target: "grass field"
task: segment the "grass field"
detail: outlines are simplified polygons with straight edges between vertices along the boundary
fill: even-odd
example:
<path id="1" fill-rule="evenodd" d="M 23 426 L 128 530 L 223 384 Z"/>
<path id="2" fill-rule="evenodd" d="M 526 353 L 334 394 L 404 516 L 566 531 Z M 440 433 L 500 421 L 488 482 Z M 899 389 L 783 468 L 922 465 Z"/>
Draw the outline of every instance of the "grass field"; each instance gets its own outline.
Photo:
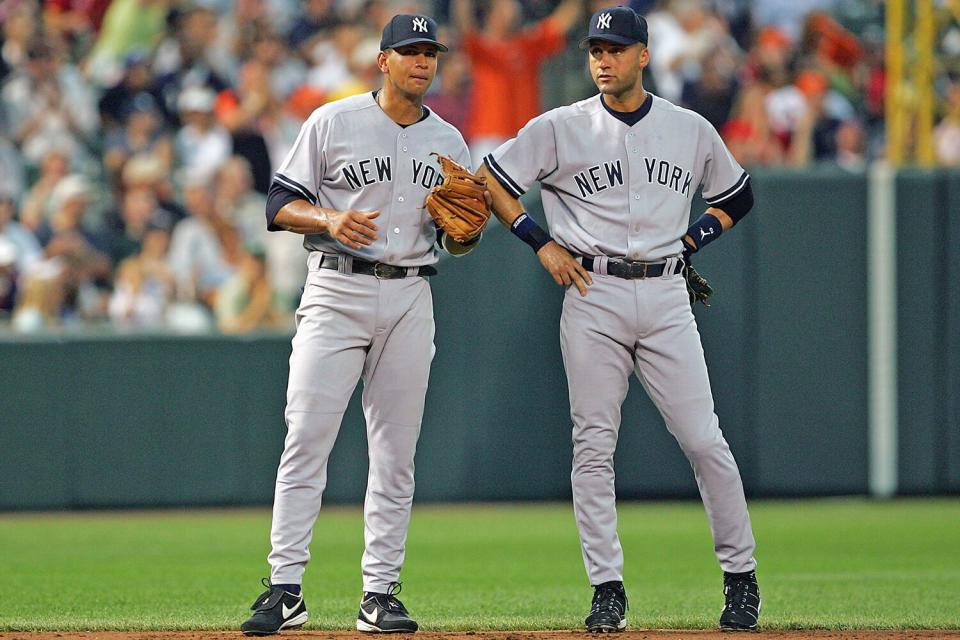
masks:
<path id="1" fill-rule="evenodd" d="M 265 510 L 0 515 L 0 631 L 82 630 L 236 629 L 261 587 L 258 580 L 266 574 L 270 512 Z M 960 499 L 881 501 L 835 499 L 825 501 L 751 502 L 764 604 L 762 622 L 765 629 L 814 628 L 960 628 Z M 585 580 L 571 508 L 560 503 L 499 506 L 415 506 L 409 535 L 402 599 L 426 630 L 580 628 L 592 593 Z M 626 581 L 632 628 L 714 628 L 722 602 L 721 583 L 701 505 L 693 503 L 624 503 L 620 509 L 620 532 L 627 563 Z M 313 629 L 352 629 L 360 590 L 359 560 L 362 549 L 362 517 L 359 509 L 333 508 L 321 513 L 312 546 L 313 558 L 304 584 Z"/>

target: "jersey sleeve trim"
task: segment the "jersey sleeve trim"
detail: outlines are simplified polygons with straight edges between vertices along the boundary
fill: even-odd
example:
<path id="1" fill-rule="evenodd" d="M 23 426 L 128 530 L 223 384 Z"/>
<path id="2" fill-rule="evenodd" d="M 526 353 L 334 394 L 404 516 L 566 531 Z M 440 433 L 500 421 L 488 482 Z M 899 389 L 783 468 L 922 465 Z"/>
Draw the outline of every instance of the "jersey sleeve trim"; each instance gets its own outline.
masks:
<path id="1" fill-rule="evenodd" d="M 311 194 L 307 188 L 295 181 L 277 172 L 274 176 L 274 180 L 289 189 L 299 194 L 311 204 L 316 206 L 317 200 L 315 195 Z"/>
<path id="2" fill-rule="evenodd" d="M 514 197 L 519 199 L 525 192 L 499 165 L 493 157 L 491 153 L 484 158 L 484 161 L 498 182 Z"/>
<path id="3" fill-rule="evenodd" d="M 731 187 L 725 191 L 717 195 L 710 198 L 703 198 L 708 205 L 713 206 L 717 205 L 731 198 L 741 191 L 746 185 L 749 179 L 748 173 L 744 171 L 736 183 Z"/>

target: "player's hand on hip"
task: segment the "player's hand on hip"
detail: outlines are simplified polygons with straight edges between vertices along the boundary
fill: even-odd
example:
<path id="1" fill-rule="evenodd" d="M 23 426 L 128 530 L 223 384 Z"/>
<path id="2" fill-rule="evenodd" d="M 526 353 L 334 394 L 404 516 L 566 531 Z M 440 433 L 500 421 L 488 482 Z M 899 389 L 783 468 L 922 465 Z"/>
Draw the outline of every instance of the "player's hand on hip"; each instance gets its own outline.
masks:
<path id="1" fill-rule="evenodd" d="M 346 246 L 356 249 L 371 245 L 378 237 L 376 231 L 378 227 L 372 220 L 379 216 L 379 211 L 370 212 L 351 210 L 338 211 L 328 215 L 328 232 L 331 237 Z"/>
<path id="2" fill-rule="evenodd" d="M 569 252 L 554 241 L 550 241 L 536 253 L 542 265 L 550 274 L 558 285 L 568 287 L 572 285 L 576 286 L 581 296 L 587 296 L 587 287 L 592 284 L 592 278 L 590 274 Z"/>

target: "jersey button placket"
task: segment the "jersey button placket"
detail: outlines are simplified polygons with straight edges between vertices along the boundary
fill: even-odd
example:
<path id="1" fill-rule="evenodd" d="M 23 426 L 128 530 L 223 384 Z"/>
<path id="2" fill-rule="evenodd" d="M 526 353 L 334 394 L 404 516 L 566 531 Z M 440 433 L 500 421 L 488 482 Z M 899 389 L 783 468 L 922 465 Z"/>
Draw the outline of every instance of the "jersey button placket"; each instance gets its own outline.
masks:
<path id="1" fill-rule="evenodd" d="M 627 259 L 634 260 L 639 258 L 640 234 L 642 229 L 641 218 L 643 214 L 642 208 L 643 198 L 640 190 L 641 186 L 636 178 L 643 175 L 642 170 L 642 160 L 639 153 L 639 146 L 635 132 L 631 131 L 624 137 L 624 147 L 627 154 L 628 174 L 631 178 L 628 185 L 629 189 L 628 202 L 629 215 L 627 223 Z"/>

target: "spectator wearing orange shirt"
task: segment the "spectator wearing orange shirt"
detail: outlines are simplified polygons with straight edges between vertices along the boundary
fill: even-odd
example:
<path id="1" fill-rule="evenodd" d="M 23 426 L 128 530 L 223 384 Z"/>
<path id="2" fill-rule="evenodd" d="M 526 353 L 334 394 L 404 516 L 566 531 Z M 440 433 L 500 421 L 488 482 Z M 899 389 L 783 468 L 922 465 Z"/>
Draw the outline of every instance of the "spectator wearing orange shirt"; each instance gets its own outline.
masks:
<path id="1" fill-rule="evenodd" d="M 563 51 L 566 44 L 566 34 L 579 18 L 582 11 L 582 0 L 563 0 L 550 16 L 525 29 L 521 29 L 521 5 L 515 0 L 491 0 L 482 31 L 476 28 L 473 0 L 454 0 L 452 7 L 455 26 L 461 31 L 463 48 L 472 65 L 473 87 L 465 135 L 470 148 L 474 166 L 478 165 L 482 157 L 510 138 L 531 119 L 541 113 L 540 94 L 540 73 L 542 65 L 548 58 Z"/>

